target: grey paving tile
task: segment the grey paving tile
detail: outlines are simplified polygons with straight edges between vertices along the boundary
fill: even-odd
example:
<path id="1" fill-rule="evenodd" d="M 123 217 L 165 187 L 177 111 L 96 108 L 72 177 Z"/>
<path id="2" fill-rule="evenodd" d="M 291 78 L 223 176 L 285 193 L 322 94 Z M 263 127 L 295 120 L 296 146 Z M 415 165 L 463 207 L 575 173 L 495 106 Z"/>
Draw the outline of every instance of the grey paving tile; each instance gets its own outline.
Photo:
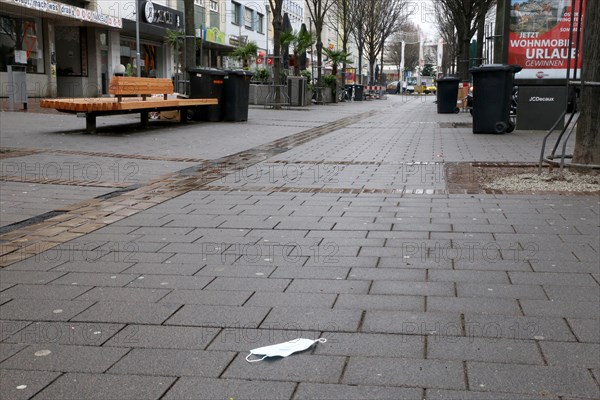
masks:
<path id="1" fill-rule="evenodd" d="M 77 300 L 86 301 L 92 301 L 139 302 L 156 302 L 162 298 L 172 290 L 166 289 L 147 289 L 127 287 L 124 288 L 120 287 L 116 288 L 112 287 L 96 287 L 80 296 Z"/>
<path id="2" fill-rule="evenodd" d="M 70 285 L 93 286 L 103 286 L 122 287 L 136 279 L 138 275 L 124 274 L 115 274 L 93 273 L 69 273 L 56 280 L 52 281 L 51 285 Z"/>
<path id="3" fill-rule="evenodd" d="M 280 358 L 266 359 L 260 363 L 260 368 L 255 368 L 256 364 L 249 363 L 245 360 L 246 354 L 239 354 L 225 372 L 222 377 L 227 379 L 232 378 L 251 380 L 285 381 L 300 382 L 337 383 L 342 373 L 345 357 L 308 355 L 300 354 L 284 358 Z"/>
<path id="4" fill-rule="evenodd" d="M 206 288 L 206 290 L 244 291 L 254 291 L 258 292 L 262 291 L 267 292 L 283 292 L 291 281 L 290 279 L 260 278 L 240 278 L 216 277 Z"/>
<path id="5" fill-rule="evenodd" d="M 295 308 L 274 308 L 260 326 L 263 329 L 285 329 L 325 331 L 357 331 L 361 317 L 361 310 L 317 309 Z"/>
<path id="6" fill-rule="evenodd" d="M 1 362 L 7 359 L 20 351 L 26 347 L 27 346 L 23 344 L 5 343 L 0 343 L 0 362 Z"/>
<path id="7" fill-rule="evenodd" d="M 433 296 L 454 296 L 455 292 L 453 283 L 449 282 L 413 282 L 391 281 L 374 281 L 370 290 L 370 294 L 385 294 L 408 295 Z"/>
<path id="8" fill-rule="evenodd" d="M 68 373 L 59 378 L 35 397 L 35 399 L 54 399 L 77 400 L 83 399 L 96 400 L 106 400 L 121 399 L 125 400 L 146 399 L 159 399 L 175 380 L 173 377 L 100 374 L 90 374 Z"/>
<path id="9" fill-rule="evenodd" d="M 219 332 L 219 328 L 201 327 L 158 326 L 146 325 L 129 325 L 120 331 L 104 344 L 105 347 L 118 347 L 151 348 L 204 350 L 205 348 Z"/>
<path id="10" fill-rule="evenodd" d="M 445 270 L 429 270 L 428 280 L 432 282 L 457 282 L 480 283 L 496 283 L 501 284 L 506 283 L 506 284 L 510 283 L 507 275 L 505 272 L 495 271 L 479 271 Z"/>
<path id="11" fill-rule="evenodd" d="M 399 386 L 407 386 L 431 388 L 458 389 L 465 389 L 465 383 L 462 362 L 429 360 L 391 358 L 350 357 L 342 382 L 347 384 L 358 385 Z"/>
<path id="12" fill-rule="evenodd" d="M 58 377 L 60 373 L 56 372 L 30 371 L 14 370 L 0 370 L 0 390 L 2 393 L 2 397 L 6 399 L 22 400 L 26 400 L 30 398 L 39 391 Z"/>
<path id="13" fill-rule="evenodd" d="M 127 353 L 130 349 L 120 348 L 108 348 L 93 346 L 82 346 L 50 344 L 36 344 L 28 347 L 16 355 L 0 364 L 0 368 L 11 369 L 36 370 L 68 372 L 95 372 L 100 373 L 105 371 Z"/>
<path id="14" fill-rule="evenodd" d="M 541 299 L 545 300 L 546 296 L 540 285 L 521 285 L 499 284 L 488 284 L 466 283 L 457 283 L 457 293 L 458 297 L 477 298 L 495 298 L 518 299 Z"/>
<path id="15" fill-rule="evenodd" d="M 345 279 L 348 275 L 350 268 L 346 267 L 320 267 L 298 266 L 297 267 L 291 266 L 278 266 L 274 272 L 270 276 L 270 278 L 288 278 L 292 279 L 296 278 L 303 279 Z"/>
<path id="16" fill-rule="evenodd" d="M 509 272 L 512 284 L 530 284 L 547 285 L 570 286 L 588 286 L 597 287 L 597 284 L 589 274 L 557 273 L 533 272 Z"/>
<path id="17" fill-rule="evenodd" d="M 56 256 L 54 254 L 51 256 L 45 252 L 38 255 L 28 258 L 24 260 L 8 266 L 4 267 L 2 271 L 12 271 L 10 270 L 19 271 L 48 271 L 57 266 L 67 261 L 60 255 Z"/>
<path id="18" fill-rule="evenodd" d="M 350 268 L 354 267 L 369 268 L 373 268 L 378 265 L 379 257 L 344 257 L 333 255 L 328 252 L 320 255 L 313 255 L 309 257 L 303 265 L 305 267 L 339 267 Z"/>
<path id="19" fill-rule="evenodd" d="M 191 290 L 196 289 L 202 289 L 208 285 L 213 279 L 213 277 L 209 277 L 203 276 L 199 277 L 195 276 L 167 275 L 142 275 L 127 285 L 128 288 L 152 288 L 175 289 L 187 289 Z"/>
<path id="20" fill-rule="evenodd" d="M 103 301 L 97 303 L 72 319 L 73 321 L 92 322 L 132 323 L 145 324 L 161 324 L 178 309 L 181 305 L 161 303 L 160 304 L 152 303 L 141 303 L 115 302 Z"/>
<path id="21" fill-rule="evenodd" d="M 42 301 L 33 299 L 15 299 L 1 306 L 0 307 L 0 315 L 2 319 L 17 320 L 25 320 L 30 321 L 34 320 L 45 321 L 66 321 L 90 307 L 94 302 L 87 301 L 51 300 L 46 300 Z"/>
<path id="22" fill-rule="evenodd" d="M 549 365 L 582 367 L 589 368 L 600 368 L 600 344 L 582 343 L 573 343 L 551 342 L 540 342 L 540 344 L 545 357 Z"/>
<path id="23" fill-rule="evenodd" d="M 348 279 L 386 281 L 392 280 L 409 281 L 425 281 L 426 271 L 421 269 L 402 269 L 380 268 L 352 268 L 348 277 Z"/>
<path id="24" fill-rule="evenodd" d="M 134 265 L 134 262 L 121 262 L 105 261 L 101 260 L 85 261 L 66 262 L 53 269 L 52 272 L 68 272 L 91 273 L 106 273 L 117 274 L 122 272 L 133 265 Z"/>
<path id="25" fill-rule="evenodd" d="M 184 305 L 177 313 L 169 318 L 164 324 L 169 325 L 201 326 L 208 327 L 234 327 L 257 328 L 271 309 L 264 307 L 243 307 L 221 306 L 199 305 Z"/>
<path id="26" fill-rule="evenodd" d="M 108 372 L 116 374 L 175 376 L 218 377 L 233 358 L 236 353 L 228 352 L 212 352 L 199 350 L 159 349 L 139 349 L 134 349 L 116 363 Z"/>
<path id="27" fill-rule="evenodd" d="M 164 263 L 139 263 L 134 265 L 123 272 L 128 274 L 151 275 L 182 275 L 189 276 L 193 275 L 201 269 L 205 264 L 189 264 L 169 263 L 168 261 Z"/>
<path id="28" fill-rule="evenodd" d="M 521 315 L 517 301 L 512 299 L 498 299 L 468 298 L 446 297 L 429 296 L 427 299 L 427 311 L 456 312 L 463 313 L 472 312 L 477 313 L 492 314 L 515 315 Z"/>
<path id="29" fill-rule="evenodd" d="M 44 344 L 79 345 L 84 346 L 100 346 L 125 326 L 121 324 L 108 324 L 95 322 L 89 323 L 57 322 L 34 322 L 23 329 L 15 333 L 5 340 L 9 343 Z"/>
<path id="30" fill-rule="evenodd" d="M 11 336 L 15 334 L 26 327 L 32 323 L 29 321 L 18 321 L 4 320 L 0 320 L 0 342 Z"/>
<path id="31" fill-rule="evenodd" d="M 48 285 L 39 285 L 19 284 L 0 293 L 0 299 L 15 299 L 64 300 L 70 300 L 75 298 L 85 292 L 92 288 L 89 286 L 73 286 L 67 287 Z"/>
<path id="32" fill-rule="evenodd" d="M 600 286 L 596 287 L 582 287 L 560 286 L 553 286 L 545 285 L 544 289 L 548 296 L 551 300 L 566 301 L 591 302 L 600 302 Z"/>
<path id="33" fill-rule="evenodd" d="M 600 394 L 598 387 L 587 370 L 579 368 L 575 368 L 535 366 L 530 366 L 511 364 L 473 363 L 467 362 L 467 371 L 471 387 L 477 390 L 499 392 L 507 390 L 507 383 L 510 383 L 510 392 L 523 393 L 537 395 L 542 392 L 552 395 L 570 396 L 588 398 L 595 398 Z"/>
<path id="34" fill-rule="evenodd" d="M 526 316 L 540 316 L 559 317 L 572 318 L 595 319 L 600 319 L 600 314 L 598 308 L 598 302 L 559 301 L 535 300 L 521 300 L 520 303 Z"/>
<path id="35" fill-rule="evenodd" d="M 403 268 L 414 269 L 447 270 L 452 269 L 452 260 L 448 259 L 438 259 L 416 256 L 410 258 L 386 257 L 381 257 L 380 261 L 377 265 L 378 268 L 390 268 L 399 269 Z"/>
<path id="36" fill-rule="evenodd" d="M 203 378 L 193 377 L 181 377 L 163 398 L 164 400 L 187 399 L 211 399 L 232 398 L 238 400 L 263 399 L 268 400 L 283 399 L 287 399 L 291 397 L 296 385 L 290 382 L 251 381 L 247 380 Z"/>
<path id="37" fill-rule="evenodd" d="M 429 400 L 553 400 L 551 399 L 557 400 L 558 396 L 540 395 L 530 395 L 511 393 L 490 392 L 470 391 L 460 391 L 433 389 L 428 389 L 426 392 L 426 399 Z"/>
<path id="38" fill-rule="evenodd" d="M 513 364 L 532 364 L 543 365 L 544 361 L 534 341 L 530 341 L 506 339 L 477 338 L 473 337 L 441 337 L 436 336 L 429 338 L 427 348 L 427 359 L 438 359 L 462 361 L 472 361 L 493 362 Z"/>
<path id="39" fill-rule="evenodd" d="M 366 333 L 400 333 L 416 335 L 455 336 L 459 336 L 463 335 L 459 313 L 440 313 L 428 312 L 424 313 L 414 312 L 373 311 L 367 310 L 361 330 Z"/>
<path id="40" fill-rule="evenodd" d="M 285 293 L 269 292 L 256 292 L 244 306 L 274 307 L 294 307 L 300 305 L 309 308 L 322 308 L 326 309 L 332 307 L 336 299 L 336 294 L 295 293 L 287 292 Z"/>
<path id="41" fill-rule="evenodd" d="M 314 399 L 329 400 L 337 400 L 341 399 L 352 400 L 395 400 L 399 399 L 414 400 L 421 400 L 422 396 L 422 390 L 413 388 L 391 388 L 376 386 L 360 386 L 333 384 L 300 383 L 294 397 L 295 400 L 310 400 Z"/>
<path id="42" fill-rule="evenodd" d="M 231 265 L 207 265 L 194 275 L 197 276 L 222 277 L 256 277 L 260 276 L 269 277 L 276 267 L 274 266 L 251 265 L 247 266 Z"/>
<path id="43" fill-rule="evenodd" d="M 572 334 L 564 319 L 558 318 L 520 317 L 516 316 L 473 314 L 465 314 L 465 331 L 467 337 L 503 338 L 521 340 L 534 340 L 575 341 L 575 338 Z"/>
<path id="44" fill-rule="evenodd" d="M 335 309 L 373 310 L 417 311 L 424 311 L 425 297 L 413 296 L 383 295 L 376 295 L 340 294 L 335 304 Z"/>
<path id="45" fill-rule="evenodd" d="M 55 280 L 66 274 L 63 272 L 55 272 L 33 271 L 11 270 L 0 270 L 0 281 L 6 284 L 12 283 L 19 284 L 44 284 Z"/>
<path id="46" fill-rule="evenodd" d="M 578 340 L 582 342 L 600 343 L 600 327 L 597 320 L 587 319 L 574 319 L 568 318 L 567 320 Z"/>
<path id="47" fill-rule="evenodd" d="M 423 336 L 413 335 L 396 335 L 357 333 L 325 332 L 322 336 L 327 339 L 326 343 L 319 344 L 315 347 L 314 354 L 327 355 L 350 356 L 381 357 L 415 358 L 419 359 L 423 359 L 425 354 L 424 350 L 425 340 Z"/>
<path id="48" fill-rule="evenodd" d="M 160 303 L 183 304 L 197 304 L 212 305 L 235 306 L 241 306 L 249 299 L 253 292 L 249 291 L 228 291 L 206 290 L 174 290 L 161 300 Z"/>
<path id="49" fill-rule="evenodd" d="M 321 332 L 305 330 L 292 326 L 287 326 L 282 329 L 272 328 L 262 329 L 244 328 L 246 327 L 226 328 L 222 329 L 218 335 L 211 343 L 207 350 L 230 351 L 234 351 L 246 354 L 250 351 L 248 350 L 295 340 L 299 338 L 304 338 L 314 340 L 321 338 Z M 318 343 L 305 352 L 309 354 L 314 350 L 311 350 L 321 344 Z"/>
<path id="50" fill-rule="evenodd" d="M 359 293 L 366 294 L 368 291 L 370 282 L 366 281 L 360 281 L 354 280 L 350 281 L 342 280 L 329 280 L 307 279 L 295 279 L 290 285 L 285 292 L 317 293 Z"/>

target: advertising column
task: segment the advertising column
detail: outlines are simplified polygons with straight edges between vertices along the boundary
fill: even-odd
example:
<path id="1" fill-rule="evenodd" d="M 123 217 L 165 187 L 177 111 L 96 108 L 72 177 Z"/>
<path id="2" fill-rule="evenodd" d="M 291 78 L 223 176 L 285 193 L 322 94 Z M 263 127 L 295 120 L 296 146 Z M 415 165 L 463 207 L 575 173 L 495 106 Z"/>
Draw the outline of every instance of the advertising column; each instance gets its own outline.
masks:
<path id="1" fill-rule="evenodd" d="M 517 129 L 542 130 L 548 129 L 557 121 L 552 118 L 545 118 L 541 116 L 560 115 L 565 109 L 568 95 L 565 87 L 570 58 L 570 79 L 580 76 L 581 64 L 581 53 L 576 51 L 576 40 L 578 32 L 581 39 L 585 6 L 585 0 L 583 4 L 583 10 L 579 10 L 579 0 L 575 2 L 575 9 L 571 9 L 572 0 L 510 0 L 510 28 L 508 48 L 508 63 L 520 65 L 523 69 L 516 76 L 515 84 L 519 86 Z M 569 47 L 569 38 L 573 16 L 573 44 Z M 582 27 L 577 24 L 581 16 Z M 561 122 L 558 127 L 563 127 Z"/>

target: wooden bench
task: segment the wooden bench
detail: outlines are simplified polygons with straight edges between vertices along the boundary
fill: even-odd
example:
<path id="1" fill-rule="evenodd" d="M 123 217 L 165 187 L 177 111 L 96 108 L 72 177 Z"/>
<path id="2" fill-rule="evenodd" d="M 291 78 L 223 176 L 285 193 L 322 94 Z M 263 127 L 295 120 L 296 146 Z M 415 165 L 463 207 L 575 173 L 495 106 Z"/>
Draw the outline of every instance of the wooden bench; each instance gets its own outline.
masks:
<path id="1" fill-rule="evenodd" d="M 112 115 L 140 113 L 142 126 L 147 127 L 149 112 L 156 112 L 174 110 L 180 110 L 180 122 L 185 123 L 187 119 L 187 110 L 201 106 L 218 105 L 218 99 L 214 98 L 208 99 L 169 99 L 168 95 L 175 93 L 171 79 L 127 77 L 116 76 L 111 79 L 108 93 L 116 97 L 104 98 L 45 99 L 40 102 L 40 107 L 51 108 L 60 111 L 85 115 L 86 121 L 86 132 L 91 133 L 96 133 L 96 117 Z M 157 94 L 163 97 L 150 97 Z"/>

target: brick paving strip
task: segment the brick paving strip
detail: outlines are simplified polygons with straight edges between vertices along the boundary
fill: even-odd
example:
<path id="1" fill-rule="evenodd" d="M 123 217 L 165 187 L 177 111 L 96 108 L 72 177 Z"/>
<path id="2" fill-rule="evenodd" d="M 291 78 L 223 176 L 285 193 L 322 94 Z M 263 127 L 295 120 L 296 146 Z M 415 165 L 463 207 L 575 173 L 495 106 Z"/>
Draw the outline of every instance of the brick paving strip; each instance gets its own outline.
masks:
<path id="1" fill-rule="evenodd" d="M 275 155 L 289 150 L 321 136 L 325 135 L 377 114 L 379 111 L 369 111 L 332 122 L 225 157 L 202 163 L 199 167 L 194 167 L 175 173 L 168 174 L 158 177 L 142 187 L 108 199 L 94 199 L 81 202 L 57 210 L 65 213 L 50 218 L 42 222 L 28 226 L 0 235 L 0 268 L 8 266 L 36 255 L 67 242 L 189 192 L 203 187 L 234 172 L 264 161 Z M 107 154 L 107 153 L 85 153 L 89 155 Z M 177 159 L 180 161 L 189 159 Z"/>
<path id="2" fill-rule="evenodd" d="M 35 178 L 30 178 L 22 176 L 9 176 L 0 176 L 0 182 L 36 183 L 39 184 L 52 184 L 72 186 L 104 187 L 107 188 L 125 188 L 130 186 L 130 184 L 122 182 L 112 182 L 91 180 L 59 179 Z"/>
<path id="3" fill-rule="evenodd" d="M 207 160 L 203 159 L 184 157 L 154 156 L 135 154 L 109 153 L 110 152 L 94 152 L 74 150 L 49 149 L 27 148 L 22 148 L 0 147 L 0 159 L 4 158 L 19 157 L 26 155 L 46 153 L 47 154 L 60 154 L 77 155 L 103 157 L 116 158 L 133 159 L 155 161 L 191 162 L 196 162 L 200 163 L 207 162 Z"/>

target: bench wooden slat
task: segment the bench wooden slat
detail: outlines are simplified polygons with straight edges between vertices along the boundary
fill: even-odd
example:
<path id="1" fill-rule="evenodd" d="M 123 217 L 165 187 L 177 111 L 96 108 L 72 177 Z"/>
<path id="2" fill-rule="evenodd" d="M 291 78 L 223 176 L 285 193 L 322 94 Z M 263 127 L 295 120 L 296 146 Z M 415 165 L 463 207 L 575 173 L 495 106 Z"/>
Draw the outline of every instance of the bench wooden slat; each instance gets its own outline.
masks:
<path id="1" fill-rule="evenodd" d="M 141 95 L 164 94 L 173 94 L 174 92 L 172 81 L 166 78 L 148 78 L 126 77 L 114 76 L 111 80 L 109 86 L 109 94 L 116 95 Z"/>

